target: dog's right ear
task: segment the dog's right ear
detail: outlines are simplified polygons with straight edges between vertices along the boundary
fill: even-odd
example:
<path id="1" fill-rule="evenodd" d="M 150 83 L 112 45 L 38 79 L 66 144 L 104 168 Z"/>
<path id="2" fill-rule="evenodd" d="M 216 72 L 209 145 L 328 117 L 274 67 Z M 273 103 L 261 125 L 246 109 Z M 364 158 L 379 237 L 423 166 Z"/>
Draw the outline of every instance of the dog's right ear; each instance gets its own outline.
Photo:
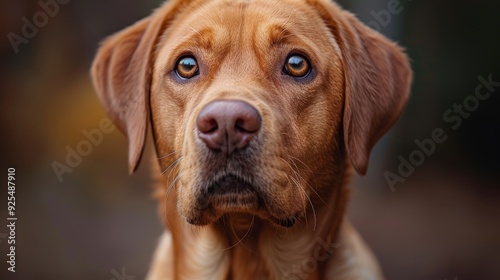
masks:
<path id="1" fill-rule="evenodd" d="M 168 2 L 150 16 L 111 36 L 103 42 L 93 62 L 91 73 L 96 91 L 108 114 L 118 128 L 127 136 L 129 144 L 129 172 L 133 173 L 139 164 L 144 147 L 149 117 L 149 95 L 152 71 L 152 66 L 156 45 L 173 14 L 178 10 L 180 2 L 187 1 L 176 0 Z"/>

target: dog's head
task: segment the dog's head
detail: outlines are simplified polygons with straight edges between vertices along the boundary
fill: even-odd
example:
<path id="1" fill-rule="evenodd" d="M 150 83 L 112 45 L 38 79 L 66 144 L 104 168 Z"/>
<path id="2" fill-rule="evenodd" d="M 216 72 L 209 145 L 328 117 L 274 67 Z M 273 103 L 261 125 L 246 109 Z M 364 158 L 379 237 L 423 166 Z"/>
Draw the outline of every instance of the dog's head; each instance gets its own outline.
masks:
<path id="1" fill-rule="evenodd" d="M 327 0 L 256 0 L 252 1 L 236 0 L 189 1 L 170 0 L 149 17 L 105 40 L 95 60 L 92 73 L 97 91 L 109 114 L 129 139 L 129 164 L 131 173 L 136 169 L 142 153 L 147 126 L 151 120 L 160 165 L 176 195 L 178 210 L 188 223 L 202 225 L 211 223 L 228 213 L 250 213 L 277 225 L 289 227 L 308 211 L 308 206 L 337 185 L 348 158 L 357 173 L 364 174 L 367 169 L 369 154 L 376 141 L 390 128 L 400 114 L 408 97 L 411 73 L 407 58 L 398 46 L 362 24 L 353 16 Z"/>

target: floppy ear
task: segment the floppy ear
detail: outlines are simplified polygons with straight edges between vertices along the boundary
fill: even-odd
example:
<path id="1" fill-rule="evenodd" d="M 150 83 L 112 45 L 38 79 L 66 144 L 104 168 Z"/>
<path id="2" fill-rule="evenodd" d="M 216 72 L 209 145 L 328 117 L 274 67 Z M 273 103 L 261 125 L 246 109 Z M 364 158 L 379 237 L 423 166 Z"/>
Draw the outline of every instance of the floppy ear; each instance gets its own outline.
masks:
<path id="1" fill-rule="evenodd" d="M 345 80 L 345 100 L 343 120 L 344 140 L 349 158 L 354 169 L 360 174 L 366 174 L 370 152 L 377 141 L 398 119 L 408 100 L 412 78 L 412 74 L 408 58 L 399 46 L 363 24 L 352 14 L 343 10 L 331 1 L 325 0 L 317 0 L 312 3 L 318 10 L 333 34 L 340 47 L 343 59 Z"/>
<path id="2" fill-rule="evenodd" d="M 129 172 L 133 173 L 138 166 L 143 151 L 149 117 L 149 94 L 155 47 L 163 30 L 179 1 L 170 1 L 149 17 L 144 19 L 106 39 L 102 44 L 93 62 L 91 74 L 98 95 L 108 114 L 118 128 L 127 136 L 129 144 Z"/>

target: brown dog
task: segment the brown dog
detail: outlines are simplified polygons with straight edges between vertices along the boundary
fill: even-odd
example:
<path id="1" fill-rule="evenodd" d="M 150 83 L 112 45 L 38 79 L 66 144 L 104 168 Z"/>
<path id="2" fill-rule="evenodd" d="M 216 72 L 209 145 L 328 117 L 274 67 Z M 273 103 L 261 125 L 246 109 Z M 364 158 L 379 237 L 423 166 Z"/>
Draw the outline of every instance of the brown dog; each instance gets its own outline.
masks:
<path id="1" fill-rule="evenodd" d="M 370 151 L 375 143 L 396 121 L 408 98 L 411 76 L 408 59 L 398 46 L 362 24 L 352 15 L 326 0 L 170 0 L 149 17 L 105 40 L 94 62 L 92 73 L 99 96 L 116 125 L 128 136 L 130 173 L 135 170 L 141 157 L 148 123 L 151 123 L 163 181 L 161 207 L 168 230 L 163 236 L 147 279 L 383 279 L 376 262 L 355 231 L 344 218 L 348 192 L 346 187 L 351 167 L 361 174 L 366 173 Z"/>

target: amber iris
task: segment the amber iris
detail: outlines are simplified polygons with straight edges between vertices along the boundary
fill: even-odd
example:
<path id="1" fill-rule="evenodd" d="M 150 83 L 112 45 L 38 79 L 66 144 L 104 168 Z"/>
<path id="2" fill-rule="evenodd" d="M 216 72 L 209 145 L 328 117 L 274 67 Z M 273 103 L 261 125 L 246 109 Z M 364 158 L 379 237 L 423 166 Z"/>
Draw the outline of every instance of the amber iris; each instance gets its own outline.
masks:
<path id="1" fill-rule="evenodd" d="M 285 73 L 293 77 L 300 78 L 305 77 L 309 74 L 311 69 L 309 61 L 303 56 L 301 55 L 292 55 L 287 58 L 284 68 Z"/>
<path id="2" fill-rule="evenodd" d="M 191 56 L 185 56 L 178 60 L 175 70 L 178 76 L 185 79 L 189 79 L 197 75 L 199 72 L 198 64 L 195 58 Z"/>

